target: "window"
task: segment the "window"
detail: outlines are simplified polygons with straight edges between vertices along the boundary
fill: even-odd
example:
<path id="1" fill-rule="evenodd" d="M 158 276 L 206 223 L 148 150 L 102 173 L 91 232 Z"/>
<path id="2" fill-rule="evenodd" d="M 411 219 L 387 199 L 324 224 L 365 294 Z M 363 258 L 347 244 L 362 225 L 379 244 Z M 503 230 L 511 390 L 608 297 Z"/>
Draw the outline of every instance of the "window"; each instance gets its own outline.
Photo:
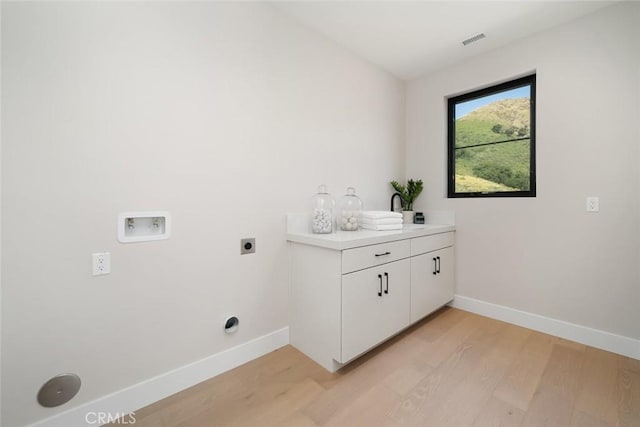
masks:
<path id="1" fill-rule="evenodd" d="M 448 99 L 448 197 L 536 197 L 535 179 L 535 75 L 529 76 Z"/>

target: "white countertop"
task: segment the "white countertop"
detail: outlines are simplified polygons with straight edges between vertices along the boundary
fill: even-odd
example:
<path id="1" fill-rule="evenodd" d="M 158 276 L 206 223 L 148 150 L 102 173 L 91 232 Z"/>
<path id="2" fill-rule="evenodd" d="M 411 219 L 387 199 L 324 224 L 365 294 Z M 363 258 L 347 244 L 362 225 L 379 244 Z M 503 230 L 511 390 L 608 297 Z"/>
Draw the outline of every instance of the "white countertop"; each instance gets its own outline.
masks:
<path id="1" fill-rule="evenodd" d="M 384 231 L 378 231 L 361 229 L 356 231 L 344 231 L 340 230 L 330 234 L 314 234 L 310 232 L 299 231 L 295 232 L 291 231 L 287 233 L 287 240 L 291 242 L 299 243 L 327 248 L 337 250 L 348 249 L 363 246 L 430 235 L 453 231 L 455 231 L 455 225 L 443 224 L 412 224 L 408 225 L 404 225 L 402 230 Z"/>

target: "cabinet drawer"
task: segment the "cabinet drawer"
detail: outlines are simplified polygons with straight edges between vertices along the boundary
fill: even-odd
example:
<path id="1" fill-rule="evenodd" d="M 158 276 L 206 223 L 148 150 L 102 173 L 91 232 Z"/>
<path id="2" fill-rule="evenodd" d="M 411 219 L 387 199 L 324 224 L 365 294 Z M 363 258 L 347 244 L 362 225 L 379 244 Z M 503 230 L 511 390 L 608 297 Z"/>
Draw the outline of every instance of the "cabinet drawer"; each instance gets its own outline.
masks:
<path id="1" fill-rule="evenodd" d="M 429 252 L 454 245 L 455 237 L 453 232 L 449 232 L 445 233 L 437 234 L 421 237 L 411 239 L 411 256 L 413 256 Z"/>
<path id="2" fill-rule="evenodd" d="M 386 263 L 409 257 L 411 250 L 411 244 L 409 240 L 397 241 L 367 246 L 344 250 L 342 253 L 342 272 L 343 274 Z"/>

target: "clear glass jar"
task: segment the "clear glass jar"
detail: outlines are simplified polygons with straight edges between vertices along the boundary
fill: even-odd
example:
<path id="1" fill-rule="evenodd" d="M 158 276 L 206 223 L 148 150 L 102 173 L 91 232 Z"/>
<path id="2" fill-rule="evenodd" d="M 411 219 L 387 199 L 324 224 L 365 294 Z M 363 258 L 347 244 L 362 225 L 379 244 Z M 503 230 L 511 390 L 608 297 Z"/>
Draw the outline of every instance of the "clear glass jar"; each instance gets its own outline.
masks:
<path id="1" fill-rule="evenodd" d="M 336 203 L 328 192 L 326 185 L 320 185 L 318 188 L 318 193 L 313 197 L 312 208 L 312 215 L 311 220 L 312 224 L 312 232 L 318 234 L 328 234 L 333 232 L 333 211 Z"/>
<path id="2" fill-rule="evenodd" d="M 363 207 L 363 204 L 361 200 L 355 193 L 355 188 L 351 187 L 347 187 L 347 193 L 340 199 L 337 217 L 338 226 L 339 226 L 341 230 L 348 231 L 357 231 L 359 227 L 358 219 Z"/>

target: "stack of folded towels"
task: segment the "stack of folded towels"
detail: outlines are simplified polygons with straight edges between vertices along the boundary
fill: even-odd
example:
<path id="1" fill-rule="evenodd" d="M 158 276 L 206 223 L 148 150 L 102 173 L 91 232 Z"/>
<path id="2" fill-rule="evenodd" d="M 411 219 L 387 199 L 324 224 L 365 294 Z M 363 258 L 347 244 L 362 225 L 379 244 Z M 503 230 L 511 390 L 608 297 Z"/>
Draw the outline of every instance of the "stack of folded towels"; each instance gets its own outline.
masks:
<path id="1" fill-rule="evenodd" d="M 389 230 L 397 230 L 402 229 L 402 214 L 400 213 L 388 211 L 362 211 L 359 215 L 359 220 L 358 220 L 360 227 L 365 229 L 382 231 Z"/>

